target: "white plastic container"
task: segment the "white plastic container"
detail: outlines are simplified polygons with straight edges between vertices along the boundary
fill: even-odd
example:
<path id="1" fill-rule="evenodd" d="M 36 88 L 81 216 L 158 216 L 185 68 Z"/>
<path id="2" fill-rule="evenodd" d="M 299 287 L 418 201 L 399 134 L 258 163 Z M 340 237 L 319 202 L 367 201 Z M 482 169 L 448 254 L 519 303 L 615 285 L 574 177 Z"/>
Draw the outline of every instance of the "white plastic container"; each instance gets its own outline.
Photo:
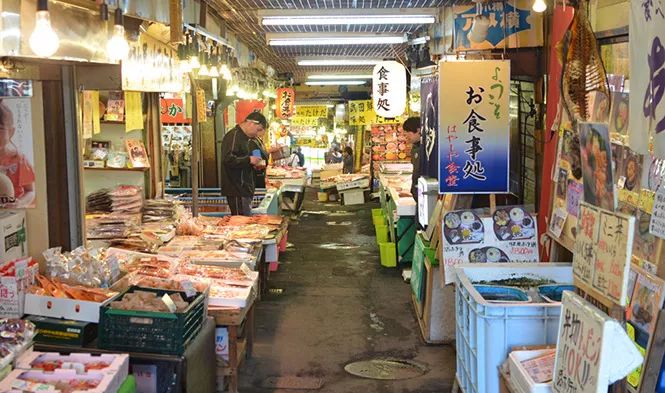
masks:
<path id="1" fill-rule="evenodd" d="M 493 303 L 484 300 L 473 286 L 473 282 L 498 280 L 522 277 L 537 279 L 548 279 L 561 284 L 569 284 L 573 282 L 572 268 L 570 264 L 548 263 L 537 264 L 523 263 L 500 264 L 468 264 L 456 266 L 456 321 L 457 375 L 462 390 L 466 393 L 499 393 L 499 367 L 505 361 L 514 346 L 557 344 L 561 303 L 538 302 L 538 296 L 534 297 L 535 302 L 525 304 Z"/>
<path id="2" fill-rule="evenodd" d="M 538 350 L 516 351 L 511 352 L 509 356 L 509 366 L 511 382 L 512 382 L 515 388 L 519 390 L 517 393 L 552 393 L 552 382 L 544 383 L 535 383 L 526 370 L 522 365 L 522 361 L 530 360 L 539 357 L 548 353 L 552 353 L 555 349 L 547 349 L 543 350 Z"/>

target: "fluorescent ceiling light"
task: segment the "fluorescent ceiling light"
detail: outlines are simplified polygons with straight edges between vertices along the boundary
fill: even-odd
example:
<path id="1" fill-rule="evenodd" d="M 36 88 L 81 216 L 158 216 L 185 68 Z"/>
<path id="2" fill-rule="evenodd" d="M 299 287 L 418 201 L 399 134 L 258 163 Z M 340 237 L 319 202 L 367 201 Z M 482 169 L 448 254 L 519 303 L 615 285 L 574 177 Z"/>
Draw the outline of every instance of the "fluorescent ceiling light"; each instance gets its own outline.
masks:
<path id="1" fill-rule="evenodd" d="M 401 44 L 407 42 L 406 36 L 402 35 L 332 35 L 324 36 L 319 34 L 319 36 L 309 34 L 301 35 L 297 34 L 291 34 L 267 35 L 267 41 L 270 46 L 301 46 L 308 45 L 312 46 L 329 45 L 364 45 L 387 44 Z"/>
<path id="2" fill-rule="evenodd" d="M 366 25 L 389 24 L 431 24 L 436 22 L 436 17 L 432 15 L 406 15 L 395 14 L 391 15 L 345 15 L 313 16 L 309 15 L 291 16 L 264 16 L 261 23 L 266 26 L 275 26 L 282 25 L 289 26 L 312 25 Z"/>
<path id="3" fill-rule="evenodd" d="M 299 66 L 350 66 L 375 65 L 382 61 L 381 59 L 355 58 L 298 58 L 297 62 Z"/>
<path id="4" fill-rule="evenodd" d="M 336 81 L 332 80 L 328 80 L 324 81 L 310 81 L 306 82 L 306 85 L 313 86 L 339 85 L 363 85 L 367 82 L 366 81 L 358 80 L 340 80 Z"/>
<path id="5" fill-rule="evenodd" d="M 372 75 L 364 75 L 342 74 L 332 74 L 330 75 L 310 75 L 306 78 L 311 79 L 336 80 L 362 79 L 372 79 Z"/>

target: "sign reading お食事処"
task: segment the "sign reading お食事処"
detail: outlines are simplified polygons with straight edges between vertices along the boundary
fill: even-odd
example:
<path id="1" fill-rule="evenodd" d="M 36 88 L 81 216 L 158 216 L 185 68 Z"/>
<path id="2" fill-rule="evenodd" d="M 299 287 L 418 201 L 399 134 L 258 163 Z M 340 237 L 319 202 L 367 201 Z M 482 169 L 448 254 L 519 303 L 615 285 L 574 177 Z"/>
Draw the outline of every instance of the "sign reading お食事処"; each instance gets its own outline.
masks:
<path id="1" fill-rule="evenodd" d="M 606 393 L 609 385 L 626 376 L 641 364 L 642 357 L 620 324 L 571 291 L 564 291 L 558 333 L 558 338 L 552 384 L 552 390 L 556 393 Z"/>
<path id="2" fill-rule="evenodd" d="M 281 119 L 288 119 L 294 115 L 295 109 L 295 92 L 293 88 L 278 88 L 277 91 L 276 116 Z"/>
<path id="3" fill-rule="evenodd" d="M 388 118 L 395 118 L 402 115 L 406 108 L 407 98 L 406 71 L 403 65 L 395 61 L 384 61 L 377 64 L 373 70 L 373 88 L 372 92 L 373 102 L 373 109 L 377 116 Z"/>
<path id="4" fill-rule="evenodd" d="M 630 88 L 629 133 L 631 149 L 645 156 L 649 150 L 649 144 L 652 136 L 656 156 L 665 158 L 665 6 L 665 2 L 658 0 L 656 1 L 631 1 L 631 7 L 629 28 L 630 40 L 630 67 L 631 73 Z"/>
<path id="5" fill-rule="evenodd" d="M 509 161 L 510 139 L 509 99 L 510 89 L 510 61 L 468 61 L 440 62 L 439 96 L 447 98 L 439 101 L 439 192 L 463 194 L 476 193 L 504 193 L 509 191 Z"/>
<path id="6" fill-rule="evenodd" d="M 576 282 L 580 282 L 610 302 L 622 306 L 627 305 L 628 291 L 628 281 L 634 237 L 635 217 L 609 211 L 581 201 L 578 219 L 578 225 L 573 258 L 573 272 Z"/>

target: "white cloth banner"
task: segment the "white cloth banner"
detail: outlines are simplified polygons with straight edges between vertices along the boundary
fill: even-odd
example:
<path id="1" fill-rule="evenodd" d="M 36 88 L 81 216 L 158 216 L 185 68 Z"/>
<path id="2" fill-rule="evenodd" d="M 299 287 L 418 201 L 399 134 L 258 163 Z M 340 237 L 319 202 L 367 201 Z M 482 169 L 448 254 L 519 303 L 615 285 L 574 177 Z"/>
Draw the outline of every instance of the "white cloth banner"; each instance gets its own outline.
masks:
<path id="1" fill-rule="evenodd" d="M 631 72 L 630 89 L 630 147 L 636 152 L 647 155 L 650 135 L 654 137 L 654 152 L 657 157 L 665 157 L 665 0 L 632 0 L 631 5 L 631 18 L 629 26 L 630 44 L 630 68 Z"/>

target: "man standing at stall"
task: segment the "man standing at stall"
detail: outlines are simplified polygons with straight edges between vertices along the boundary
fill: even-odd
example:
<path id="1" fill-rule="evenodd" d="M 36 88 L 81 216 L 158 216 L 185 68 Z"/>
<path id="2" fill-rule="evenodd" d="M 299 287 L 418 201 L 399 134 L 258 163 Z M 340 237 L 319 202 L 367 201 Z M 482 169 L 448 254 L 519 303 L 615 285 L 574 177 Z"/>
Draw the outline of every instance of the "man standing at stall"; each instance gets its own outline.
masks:
<path id="1" fill-rule="evenodd" d="M 403 124 L 403 130 L 404 130 L 408 141 L 412 144 L 411 161 L 413 168 L 411 190 L 412 195 L 415 201 L 418 202 L 418 180 L 421 175 L 420 150 L 421 146 L 421 122 L 420 117 L 409 117 Z"/>
<path id="2" fill-rule="evenodd" d="M 255 169 L 260 169 L 259 165 L 264 165 L 260 151 L 254 153 L 250 149 L 250 141 L 258 136 L 261 131 L 267 128 L 267 120 L 260 112 L 251 112 L 243 122 L 237 125 L 226 134 L 223 139 L 221 152 L 222 156 L 221 178 L 222 193 L 227 199 L 232 215 L 239 215 L 250 216 L 252 199 L 255 191 Z"/>

